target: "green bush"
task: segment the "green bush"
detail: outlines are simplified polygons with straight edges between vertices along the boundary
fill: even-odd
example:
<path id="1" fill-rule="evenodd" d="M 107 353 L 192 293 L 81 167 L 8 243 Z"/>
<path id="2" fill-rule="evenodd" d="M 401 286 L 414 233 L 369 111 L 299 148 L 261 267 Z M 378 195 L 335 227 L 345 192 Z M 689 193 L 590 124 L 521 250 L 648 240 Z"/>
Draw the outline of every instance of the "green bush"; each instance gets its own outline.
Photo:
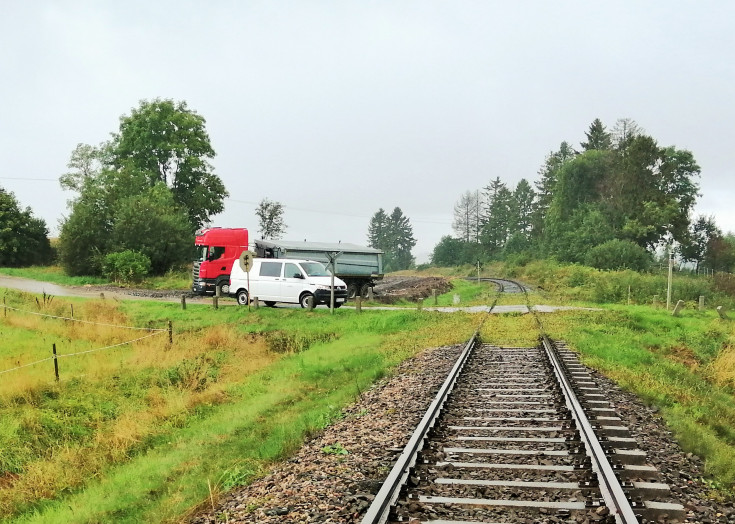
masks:
<path id="1" fill-rule="evenodd" d="M 126 250 L 121 252 L 111 253 L 105 256 L 103 260 L 103 274 L 108 278 L 116 282 L 122 282 L 126 283 L 135 282 L 139 282 L 150 272 L 151 264 L 150 258 L 141 253 L 130 250 Z"/>
<path id="2" fill-rule="evenodd" d="M 585 264 L 598 269 L 616 270 L 625 269 L 631 269 L 639 271 L 645 271 L 650 267 L 652 260 L 651 255 L 642 247 L 630 241 L 614 239 L 596 246 L 589 250 L 585 257 Z"/>

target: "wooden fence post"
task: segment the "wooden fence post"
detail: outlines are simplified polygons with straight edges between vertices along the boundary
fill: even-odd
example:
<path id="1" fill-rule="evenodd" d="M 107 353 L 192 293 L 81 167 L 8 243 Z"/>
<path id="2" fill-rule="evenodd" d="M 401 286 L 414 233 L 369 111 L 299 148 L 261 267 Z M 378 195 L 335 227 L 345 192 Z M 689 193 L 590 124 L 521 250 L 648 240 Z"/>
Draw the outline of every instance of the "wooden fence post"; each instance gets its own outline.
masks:
<path id="1" fill-rule="evenodd" d="M 355 297 L 355 305 L 356 311 L 357 313 L 361 313 L 362 307 L 362 297 L 358 295 L 358 296 Z"/>
<path id="2" fill-rule="evenodd" d="M 54 343 L 52 347 L 53 347 L 53 356 L 55 372 L 55 378 L 56 382 L 59 382 L 59 375 L 58 360 L 57 355 L 56 344 Z"/>
<path id="3" fill-rule="evenodd" d="M 168 323 L 168 329 L 169 341 L 169 345 L 172 345 L 173 341 L 172 321 L 169 320 Z"/>
<path id="4" fill-rule="evenodd" d="M 214 309 L 218 309 L 218 298 L 215 294 L 215 296 L 213 296 L 213 305 Z"/>
<path id="5" fill-rule="evenodd" d="M 435 306 L 438 305 L 438 298 L 437 291 L 436 289 L 432 289 L 432 294 L 433 302 Z"/>
<path id="6" fill-rule="evenodd" d="M 186 310 L 187 305 L 186 304 L 186 295 L 182 294 L 181 297 L 181 304 L 182 310 Z"/>
<path id="7" fill-rule="evenodd" d="M 701 295 L 700 297 L 699 295 L 699 303 L 698 307 L 699 311 L 703 311 L 705 308 L 705 297 Z"/>

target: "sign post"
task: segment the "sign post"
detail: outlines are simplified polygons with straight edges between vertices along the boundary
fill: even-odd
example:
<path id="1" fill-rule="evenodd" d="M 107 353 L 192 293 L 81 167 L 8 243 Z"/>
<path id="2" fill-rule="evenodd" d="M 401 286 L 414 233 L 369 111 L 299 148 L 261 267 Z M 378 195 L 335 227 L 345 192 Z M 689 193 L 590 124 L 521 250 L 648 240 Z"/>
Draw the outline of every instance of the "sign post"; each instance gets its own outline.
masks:
<path id="1" fill-rule="evenodd" d="M 324 252 L 329 261 L 329 265 L 331 266 L 331 275 L 330 298 L 330 313 L 333 314 L 334 312 L 334 281 L 336 269 L 336 259 L 344 253 L 341 251 L 339 252 Z"/>
<path id="2" fill-rule="evenodd" d="M 248 251 L 243 251 L 239 258 L 239 263 L 242 270 L 246 272 L 247 282 L 248 304 L 248 311 L 250 311 L 250 289 L 249 272 L 253 264 L 253 260 L 254 256 L 252 252 Z"/>

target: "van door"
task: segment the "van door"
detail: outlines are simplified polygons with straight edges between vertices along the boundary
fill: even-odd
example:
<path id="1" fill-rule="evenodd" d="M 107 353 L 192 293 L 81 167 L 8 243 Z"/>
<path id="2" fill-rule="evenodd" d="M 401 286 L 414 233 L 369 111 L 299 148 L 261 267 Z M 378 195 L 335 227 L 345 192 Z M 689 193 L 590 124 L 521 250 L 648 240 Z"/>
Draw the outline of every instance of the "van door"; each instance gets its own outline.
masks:
<path id="1" fill-rule="evenodd" d="M 284 265 L 284 269 L 283 280 L 281 284 L 281 295 L 284 302 L 298 303 L 301 292 L 306 288 L 306 279 L 301 269 L 297 264 L 290 262 L 286 262 Z"/>
<path id="2" fill-rule="evenodd" d="M 251 298 L 257 297 L 261 300 L 277 301 L 281 301 L 280 287 L 282 282 L 282 269 L 283 263 L 279 261 L 266 261 L 261 261 L 258 277 L 255 281 L 251 280 L 252 291 Z"/>

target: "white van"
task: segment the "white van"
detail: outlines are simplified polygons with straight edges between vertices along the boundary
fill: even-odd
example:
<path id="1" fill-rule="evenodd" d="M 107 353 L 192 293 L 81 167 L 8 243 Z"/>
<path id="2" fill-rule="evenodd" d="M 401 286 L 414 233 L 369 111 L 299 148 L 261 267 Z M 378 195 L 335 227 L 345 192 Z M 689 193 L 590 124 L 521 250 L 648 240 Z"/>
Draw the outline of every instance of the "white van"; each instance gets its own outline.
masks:
<path id="1" fill-rule="evenodd" d="M 298 259 L 254 258 L 249 274 L 249 289 L 248 285 L 248 274 L 242 269 L 237 260 L 233 265 L 230 277 L 229 294 L 237 299 L 238 304 L 246 305 L 256 297 L 271 308 L 277 303 L 296 303 L 306 308 L 308 297 L 314 297 L 314 305 L 323 304 L 329 305 L 332 275 L 320 262 Z M 334 282 L 335 307 L 339 307 L 347 300 L 347 288 L 345 282 L 335 276 Z"/>

